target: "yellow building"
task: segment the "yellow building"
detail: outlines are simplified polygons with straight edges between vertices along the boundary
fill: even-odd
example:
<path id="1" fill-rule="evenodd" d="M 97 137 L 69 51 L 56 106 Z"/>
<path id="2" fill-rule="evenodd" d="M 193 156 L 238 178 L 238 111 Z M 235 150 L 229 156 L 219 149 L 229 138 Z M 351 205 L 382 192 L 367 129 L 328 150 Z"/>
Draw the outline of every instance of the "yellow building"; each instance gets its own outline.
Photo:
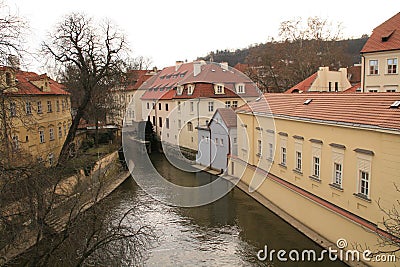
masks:
<path id="1" fill-rule="evenodd" d="M 238 120 L 238 155 L 232 155 L 228 171 L 231 176 L 239 177 L 242 183 L 249 185 L 250 191 L 255 190 L 268 200 L 323 239 L 313 238 L 324 246 L 330 245 L 320 241 L 327 240 L 333 243 L 340 239 L 347 239 L 348 250 L 357 245 L 362 246 L 367 245 L 372 250 L 377 249 L 378 234 L 393 238 L 382 223 L 385 216 L 379 206 L 387 210 L 395 207 L 400 211 L 397 201 L 400 195 L 393 184 L 400 182 L 400 93 L 388 93 L 384 95 L 375 93 L 357 94 L 325 94 L 312 93 L 308 94 L 264 94 L 266 102 L 261 99 L 241 107 L 237 110 Z M 380 265 L 374 261 L 367 264 Z"/>
<path id="2" fill-rule="evenodd" d="M 374 29 L 372 34 L 361 51 L 362 63 L 362 82 L 361 87 L 364 92 L 400 92 L 399 60 L 400 54 L 400 13 L 398 13 Z"/>
<path id="3" fill-rule="evenodd" d="M 32 72 L 27 72 L 7 67 L 0 67 L 0 74 L 1 79 L 2 117 L 1 123 L 2 127 L 2 150 L 7 158 L 11 159 L 15 162 L 27 162 L 44 161 L 49 165 L 54 164 L 57 160 L 72 121 L 70 107 L 70 94 L 64 90 L 62 85 L 51 79 L 45 74 L 39 75 Z M 13 159 L 22 159 L 22 161 L 17 161 Z"/>

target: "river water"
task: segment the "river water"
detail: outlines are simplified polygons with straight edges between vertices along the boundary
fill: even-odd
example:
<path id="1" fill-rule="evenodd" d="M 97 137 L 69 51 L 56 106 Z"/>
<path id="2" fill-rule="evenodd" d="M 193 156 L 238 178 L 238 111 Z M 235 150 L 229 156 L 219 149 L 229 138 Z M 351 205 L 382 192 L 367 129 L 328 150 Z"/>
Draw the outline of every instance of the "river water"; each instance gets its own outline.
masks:
<path id="1" fill-rule="evenodd" d="M 146 257 L 143 263 L 146 266 L 347 266 L 339 261 L 331 261 L 326 256 L 323 262 L 301 261 L 280 262 L 274 255 L 273 261 L 261 261 L 257 259 L 257 252 L 267 246 L 269 251 L 273 249 L 278 250 L 285 249 L 288 253 L 293 250 L 313 249 L 319 256 L 322 248 L 239 189 L 235 188 L 223 198 L 209 205 L 193 208 L 182 208 L 168 206 L 154 199 L 138 187 L 133 178 L 129 178 L 113 193 L 111 198 L 113 202 L 112 208 L 115 212 L 135 206 L 139 204 L 139 209 L 137 213 L 142 224 L 153 226 L 158 239 L 146 253 Z M 150 157 L 154 165 L 161 174 L 174 183 L 189 186 L 209 183 L 217 177 L 204 172 L 196 173 L 186 173 L 172 167 L 162 155 L 155 154 Z"/>

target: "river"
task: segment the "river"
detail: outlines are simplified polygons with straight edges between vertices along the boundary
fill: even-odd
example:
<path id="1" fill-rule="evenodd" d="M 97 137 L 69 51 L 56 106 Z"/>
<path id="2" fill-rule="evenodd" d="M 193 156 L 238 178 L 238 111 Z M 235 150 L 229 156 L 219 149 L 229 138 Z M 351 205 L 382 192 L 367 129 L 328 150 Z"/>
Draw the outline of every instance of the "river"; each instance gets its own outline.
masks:
<path id="1" fill-rule="evenodd" d="M 267 246 L 269 251 L 273 249 L 277 251 L 283 248 L 288 253 L 292 250 L 315 250 L 318 256 L 322 248 L 263 206 L 236 187 L 224 197 L 213 203 L 204 206 L 193 208 L 184 208 L 168 206 L 154 199 L 138 187 L 133 178 L 129 178 L 110 196 L 113 202 L 112 209 L 116 212 L 139 204 L 138 216 L 141 223 L 151 225 L 154 229 L 158 239 L 146 253 L 146 257 L 143 263 L 146 266 L 347 266 L 339 261 L 330 261 L 327 256 L 323 262 L 306 261 L 302 262 L 293 261 L 283 262 L 278 260 L 275 253 L 272 261 L 261 261 L 257 259 L 257 252 Z M 189 186 L 205 184 L 217 178 L 212 175 L 204 172 L 196 173 L 187 173 L 172 167 L 162 155 L 152 154 L 151 159 L 158 172 L 174 183 Z"/>

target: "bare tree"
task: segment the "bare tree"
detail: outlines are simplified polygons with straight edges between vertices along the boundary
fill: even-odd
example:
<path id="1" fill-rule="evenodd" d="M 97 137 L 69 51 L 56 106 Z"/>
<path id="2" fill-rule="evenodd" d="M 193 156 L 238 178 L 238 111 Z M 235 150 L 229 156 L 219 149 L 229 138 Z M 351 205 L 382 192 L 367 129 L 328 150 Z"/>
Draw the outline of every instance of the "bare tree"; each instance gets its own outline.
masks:
<path id="1" fill-rule="evenodd" d="M 309 17 L 305 23 L 300 19 L 294 19 L 281 22 L 279 29 L 279 38 L 277 41 L 273 40 L 264 44 L 254 48 L 248 58 L 249 62 L 261 70 L 255 72 L 256 75 L 255 80 L 264 86 L 268 92 L 274 91 L 281 92 L 288 89 L 292 86 L 308 77 L 318 70 L 319 66 L 328 66 L 335 69 L 351 64 L 344 51 L 345 47 L 341 44 L 337 42 L 341 37 L 341 24 L 335 25 L 327 20 L 317 17 Z"/>
<path id="2" fill-rule="evenodd" d="M 68 151 L 76 133 L 80 120 L 84 115 L 92 97 L 95 95 L 96 90 L 101 90 L 103 85 L 108 85 L 118 73 L 123 73 L 124 57 L 128 51 L 125 36 L 114 26 L 108 20 L 99 26 L 93 19 L 89 18 L 82 14 L 72 13 L 74 14 L 67 15 L 63 21 L 59 23 L 54 32 L 50 34 L 49 41 L 43 43 L 42 51 L 64 71 L 68 68 L 72 68 L 76 71 L 75 75 L 67 77 L 74 80 L 75 83 L 81 91 L 81 100 L 77 105 L 76 115 L 74 117 L 59 158 L 59 163 L 64 162 L 68 157 Z"/>
<path id="3" fill-rule="evenodd" d="M 2 1 L 0 1 L 0 57 L 3 61 L 8 59 L 9 55 L 16 55 L 21 56 L 22 50 L 23 52 L 24 34 L 27 29 L 27 25 L 26 21 L 16 14 L 12 13 L 8 6 Z"/>

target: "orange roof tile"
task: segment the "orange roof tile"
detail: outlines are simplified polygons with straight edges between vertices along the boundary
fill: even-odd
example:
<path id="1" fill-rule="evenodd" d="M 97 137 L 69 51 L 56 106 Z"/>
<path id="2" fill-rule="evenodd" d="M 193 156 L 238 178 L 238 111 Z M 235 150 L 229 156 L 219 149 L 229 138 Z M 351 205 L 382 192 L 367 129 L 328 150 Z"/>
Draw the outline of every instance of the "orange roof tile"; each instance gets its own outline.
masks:
<path id="1" fill-rule="evenodd" d="M 309 89 L 312 85 L 317 77 L 318 73 L 319 72 L 316 72 L 304 80 L 294 86 L 283 93 L 291 93 L 305 92 L 309 90 Z"/>
<path id="2" fill-rule="evenodd" d="M 65 86 L 48 77 L 46 74 L 39 75 L 33 72 L 27 72 L 18 70 L 15 72 L 15 76 L 18 82 L 17 81 L 16 88 L 19 90 L 16 92 L 8 92 L 5 94 L 12 95 L 69 95 L 70 93 L 64 90 Z M 41 80 L 47 78 L 50 89 L 49 91 L 43 91 L 38 87 L 31 82 L 33 81 L 37 81 Z"/>
<path id="3" fill-rule="evenodd" d="M 380 51 L 395 50 L 400 49 L 400 12 L 395 15 L 377 27 L 373 30 L 372 34 L 362 49 L 360 53 L 366 53 Z"/>
<path id="4" fill-rule="evenodd" d="M 389 108 L 396 101 L 400 101 L 400 93 L 367 93 L 359 94 L 351 93 L 347 94 L 341 93 L 320 94 L 316 93 L 310 93 L 308 94 L 264 94 L 264 98 L 262 98 L 258 101 L 251 102 L 237 109 L 237 112 L 267 114 L 277 117 L 281 117 L 297 119 L 305 119 L 308 121 L 317 121 L 330 122 L 338 125 L 343 124 L 358 127 L 381 128 L 400 131 L 400 108 Z M 303 103 L 308 99 L 313 99 L 307 106 Z"/>

